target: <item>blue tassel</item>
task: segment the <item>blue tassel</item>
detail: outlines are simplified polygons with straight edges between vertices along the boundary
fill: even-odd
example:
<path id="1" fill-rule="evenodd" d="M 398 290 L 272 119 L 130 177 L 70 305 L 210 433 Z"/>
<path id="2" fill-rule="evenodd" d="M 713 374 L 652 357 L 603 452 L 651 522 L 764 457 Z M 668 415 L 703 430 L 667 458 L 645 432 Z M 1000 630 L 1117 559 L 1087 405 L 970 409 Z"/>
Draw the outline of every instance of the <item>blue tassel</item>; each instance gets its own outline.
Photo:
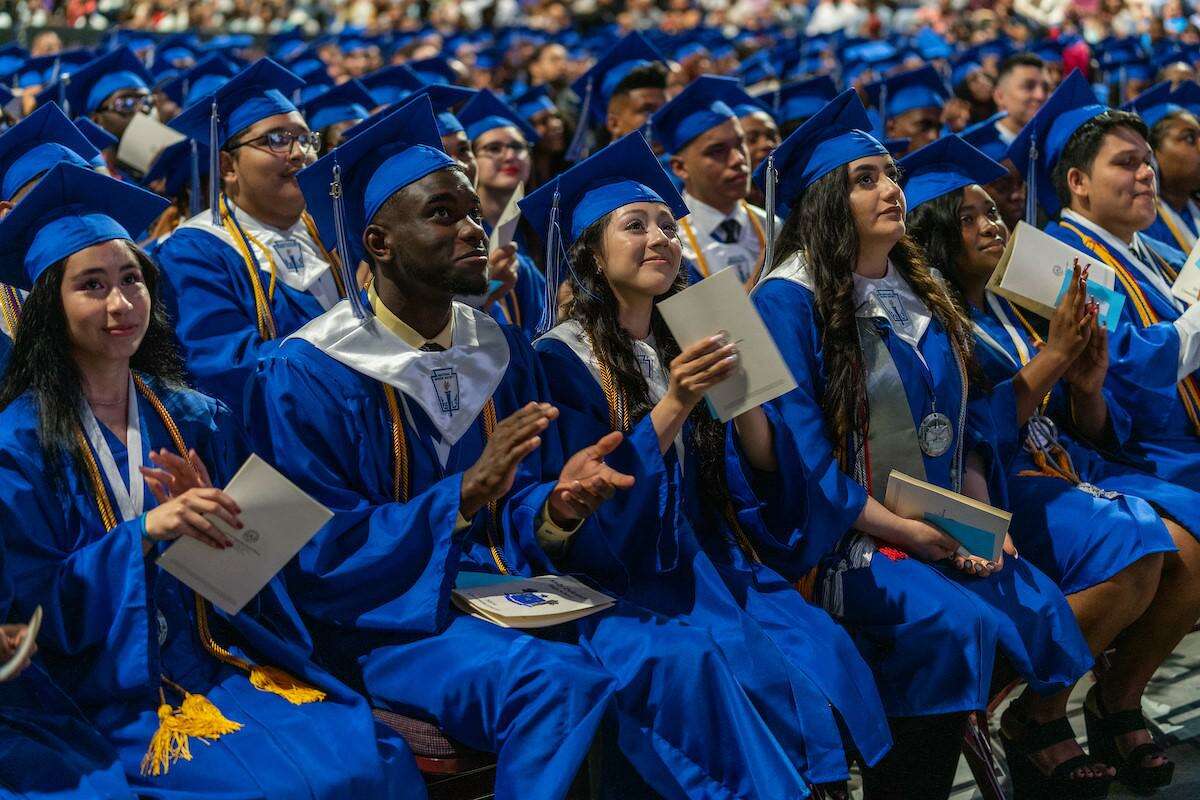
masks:
<path id="1" fill-rule="evenodd" d="M 561 234 L 559 221 L 560 213 L 560 193 L 556 182 L 555 190 L 553 195 L 548 228 L 546 234 L 546 284 L 543 310 L 537 326 L 537 336 L 543 335 L 557 324 L 558 289 L 563 279 L 560 260 L 561 247 L 559 241 Z"/>
<path id="2" fill-rule="evenodd" d="M 219 119 L 217 102 L 215 97 L 212 102 L 209 131 L 209 166 L 210 174 L 209 181 L 210 185 L 209 194 L 210 207 L 213 227 L 222 227 L 219 203 L 220 183 L 219 154 L 220 150 L 219 135 Z"/>
<path id="3" fill-rule="evenodd" d="M 70 105 L 67 99 L 66 92 L 67 87 L 70 81 L 70 73 L 61 76 L 61 78 L 58 82 L 59 90 L 58 88 L 59 104 L 64 114 L 71 119 Z M 55 73 L 59 68 L 59 62 L 55 61 Z"/>
<path id="4" fill-rule="evenodd" d="M 198 147 L 196 142 L 193 138 L 190 142 L 190 180 L 189 203 L 189 217 L 196 217 L 203 209 L 203 202 L 201 196 L 202 191 L 200 173 Z"/>
<path id="5" fill-rule="evenodd" d="M 569 163 L 574 163 L 586 157 L 585 144 L 588 131 L 590 127 L 590 109 L 593 98 L 593 87 L 596 79 L 592 78 L 588 82 L 580 109 L 576 131 L 565 155 L 565 160 Z"/>
<path id="6" fill-rule="evenodd" d="M 366 319 L 370 313 L 357 288 L 356 270 L 357 260 L 353 258 L 348 244 L 343 191 L 340 165 L 335 162 L 329 192 L 333 202 L 335 230 L 335 245 L 339 254 L 340 269 L 350 305 L 355 317 L 360 320 Z"/>
<path id="7" fill-rule="evenodd" d="M 1029 155 L 1029 161 L 1026 178 L 1027 193 L 1025 215 L 1025 220 L 1028 224 L 1036 226 L 1038 202 L 1037 191 L 1037 163 L 1038 153 L 1036 141 L 1036 137 L 1031 137 Z"/>

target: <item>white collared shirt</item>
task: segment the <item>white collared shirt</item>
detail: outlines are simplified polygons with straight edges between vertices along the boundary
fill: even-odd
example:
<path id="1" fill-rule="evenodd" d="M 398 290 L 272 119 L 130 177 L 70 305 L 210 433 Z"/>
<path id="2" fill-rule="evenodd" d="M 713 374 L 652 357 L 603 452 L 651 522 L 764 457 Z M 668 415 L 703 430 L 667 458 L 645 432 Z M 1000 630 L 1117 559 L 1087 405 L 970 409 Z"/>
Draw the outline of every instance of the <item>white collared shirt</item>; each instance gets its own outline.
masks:
<path id="1" fill-rule="evenodd" d="M 743 284 L 753 275 L 761 255 L 760 241 L 754 223 L 764 226 L 765 213 L 755 207 L 752 212 L 757 218 L 752 221 L 747 210 L 748 204 L 740 201 L 736 204 L 732 213 L 727 215 L 684 192 L 683 198 L 691 213 L 686 219 L 694 234 L 709 275 L 731 266 L 736 269 Z M 741 225 L 737 242 L 727 244 L 719 241 L 712 235 L 726 219 L 736 220 Z M 683 255 L 694 263 L 703 274 L 704 270 L 687 234 L 681 231 L 681 240 Z"/>
<path id="2" fill-rule="evenodd" d="M 1153 258 L 1149 256 L 1139 234 L 1135 234 L 1132 242 L 1127 244 L 1110 232 L 1070 209 L 1064 209 L 1062 217 L 1098 236 L 1106 246 L 1110 247 L 1131 263 L 1137 271 L 1137 277 L 1152 286 L 1171 301 L 1176 308 L 1182 310 L 1181 315 L 1172 323 L 1176 328 L 1180 342 L 1177 380 L 1181 380 L 1200 368 L 1200 302 L 1184 309 L 1183 302 L 1171 294 L 1171 286 L 1157 267 Z"/>
<path id="3" fill-rule="evenodd" d="M 1003 119 L 993 123 L 999 139 L 1004 145 L 1011 145 L 1016 138 L 1017 134 L 1008 130 L 1003 124 Z"/>
<path id="4" fill-rule="evenodd" d="M 889 261 L 887 271 L 882 278 L 868 278 L 855 273 L 853 277 L 855 290 L 855 303 L 857 308 L 873 296 L 887 314 L 893 331 L 917 350 L 931 319 L 931 315 L 927 307 L 916 295 L 906 280 Z"/>

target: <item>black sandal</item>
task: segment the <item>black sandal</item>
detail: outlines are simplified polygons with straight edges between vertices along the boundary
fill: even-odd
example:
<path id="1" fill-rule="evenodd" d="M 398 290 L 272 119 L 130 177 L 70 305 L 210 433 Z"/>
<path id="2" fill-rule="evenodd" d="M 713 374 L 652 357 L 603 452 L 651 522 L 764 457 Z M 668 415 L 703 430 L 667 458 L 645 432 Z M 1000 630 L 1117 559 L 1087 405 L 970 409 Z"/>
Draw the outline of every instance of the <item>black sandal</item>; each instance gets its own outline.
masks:
<path id="1" fill-rule="evenodd" d="M 1112 781 L 1110 776 L 1073 778 L 1074 771 L 1083 767 L 1103 768 L 1103 764 L 1084 754 L 1073 757 L 1055 766 L 1049 775 L 1045 774 L 1034 760 L 1034 755 L 1043 749 L 1062 742 L 1075 740 L 1075 734 L 1067 718 L 1061 717 L 1041 724 L 1030 721 L 1021 721 L 1022 732 L 1019 738 L 1013 738 L 1001 728 L 1001 739 L 1012 780 L 1014 800 L 1096 800 L 1107 797 Z"/>
<path id="2" fill-rule="evenodd" d="M 1118 780 L 1135 792 L 1148 793 L 1170 785 L 1173 779 L 1175 764 L 1168 759 L 1156 766 L 1148 767 L 1144 765 L 1146 759 L 1158 756 L 1165 757 L 1165 748 L 1157 742 L 1147 742 L 1134 747 L 1129 753 L 1122 755 L 1116 741 L 1116 737 L 1149 728 L 1140 708 L 1109 713 L 1101 701 L 1097 687 L 1093 687 L 1085 698 L 1084 711 L 1089 750 L 1099 758 L 1116 768 Z"/>

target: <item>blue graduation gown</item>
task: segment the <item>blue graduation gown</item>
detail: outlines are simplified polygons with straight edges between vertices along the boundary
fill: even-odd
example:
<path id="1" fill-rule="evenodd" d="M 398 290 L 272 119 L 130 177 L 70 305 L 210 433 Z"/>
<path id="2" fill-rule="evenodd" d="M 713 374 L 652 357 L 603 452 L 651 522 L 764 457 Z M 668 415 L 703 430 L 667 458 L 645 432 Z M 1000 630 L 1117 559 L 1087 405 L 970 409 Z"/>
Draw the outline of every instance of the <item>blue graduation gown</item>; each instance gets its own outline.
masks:
<path id="1" fill-rule="evenodd" d="M 1200 438 L 1194 429 L 1178 393 L 1177 378 L 1180 341 L 1172 322 L 1181 314 L 1172 299 L 1140 279 L 1138 271 L 1118 252 L 1109 248 L 1112 254 L 1138 283 L 1150 305 L 1161 321 L 1144 327 L 1131 300 L 1127 295 L 1118 325 L 1110 333 L 1110 364 L 1106 385 L 1120 406 L 1133 411 L 1131 433 L 1122 454 L 1137 466 L 1166 480 L 1200 491 Z M 1085 253 L 1093 252 L 1076 233 L 1054 221 L 1045 227 L 1045 232 Z M 1142 236 L 1143 241 L 1176 270 L 1186 259 L 1181 252 L 1161 242 Z M 1123 284 L 1119 280 L 1115 287 L 1124 294 Z"/>
<path id="2" fill-rule="evenodd" d="M 375 704 L 436 721 L 451 736 L 474 748 L 497 753 L 496 797 L 561 798 L 576 774 L 605 713 L 614 715 L 621 750 L 656 793 L 669 798 L 725 796 L 801 797 L 806 794 L 799 777 L 741 689 L 707 631 L 624 604 L 573 623 L 530 632 L 499 627 L 453 610 L 449 596 L 459 570 L 497 572 L 487 541 L 487 510 L 477 513 L 466 530 L 456 530 L 463 472 L 477 460 L 484 447 L 481 418 L 475 417 L 441 464 L 430 436 L 435 429 L 422 407 L 401 391 L 407 410 L 400 415 L 408 443 L 411 490 L 407 503 L 394 502 L 391 422 L 380 381 L 344 364 L 304 339 L 304 330 L 261 361 L 247 393 L 246 418 L 258 452 L 337 515 L 295 559 L 288 583 L 301 609 L 313 619 L 320 652 L 363 686 Z M 554 425 L 542 433 L 542 446 L 519 465 L 512 488 L 499 505 L 496 543 L 511 574 L 534 575 L 554 572 L 554 566 L 536 543 L 534 530 L 563 458 Z M 492 395 L 498 420 L 549 394 L 535 355 L 520 332 L 456 303 L 455 339 L 459 348 L 468 328 L 503 337 L 509 361 Z M 408 347 L 372 318 L 366 329 L 384 354 Z M 343 302 L 313 327 L 350 314 Z M 472 359 L 491 357 L 473 348 Z"/>
<path id="3" fill-rule="evenodd" d="M 789 579 L 798 579 L 816 564 L 824 602 L 846 626 L 873 670 L 888 716 L 928 715 L 978 709 L 986 706 L 997 646 L 1036 691 L 1047 693 L 1068 687 L 1092 665 L 1091 655 L 1061 591 L 1026 559 L 1006 559 L 1003 570 L 985 579 L 970 577 L 950 567 L 877 551 L 859 537 L 847 536 L 867 500 L 867 490 L 841 470 L 825 431 L 820 403 L 825 373 L 812 291 L 795 279 L 772 277 L 760 283 L 752 297 L 797 381 L 797 388 L 766 406 L 776 434 L 779 487 L 771 502 L 800 505 L 804 533 L 770 528 L 772 536 L 761 539 L 760 554 Z M 1002 502 L 996 455 L 1004 414 L 1015 411 L 1011 391 L 972 401 L 964 440 L 965 452 L 981 451 L 990 467 L 993 502 Z M 919 344 L 931 370 L 938 408 L 958 410 L 962 385 L 945 330 L 933 319 Z M 885 342 L 901 376 L 916 426 L 930 409 L 930 389 L 921 372 L 916 352 L 885 325 Z M 923 457 L 927 481 L 950 488 L 951 450 L 940 458 Z M 815 533 L 843 540 L 820 555 L 804 535 Z M 886 480 L 886 468 L 873 479 Z"/>
<path id="4" fill-rule="evenodd" d="M 134 800 L 114 751 L 84 718 L 77 708 L 52 682 L 36 658 L 22 674 L 0 685 L 0 796 L 3 800 L 22 799 L 80 798 L 84 800 Z M 8 619 L 12 598 L 12 588 L 5 569 L 4 543 L 0 542 L 0 620 Z"/>
<path id="5" fill-rule="evenodd" d="M 1143 235 L 1186 252 L 1187 248 L 1186 243 L 1178 240 L 1172 231 L 1160 207 L 1160 210 L 1153 224 L 1142 232 Z M 1196 228 L 1195 222 L 1189 209 L 1185 208 L 1182 212 L 1176 211 L 1187 231 L 1180 231 L 1184 234 L 1189 233 L 1194 236 L 1200 233 Z M 1159 203 L 1165 205 L 1166 201 L 1160 198 Z"/>
<path id="6" fill-rule="evenodd" d="M 636 476 L 635 488 L 606 502 L 596 514 L 599 524 L 577 534 L 558 566 L 566 571 L 584 573 L 635 604 L 710 630 L 736 671 L 739 679 L 782 743 L 789 744 L 795 760 L 805 764 L 801 774 L 813 784 L 845 780 L 849 772 L 838 722 L 842 722 L 858 752 L 873 765 L 890 747 L 889 729 L 870 672 L 846 634 L 821 610 L 807 603 L 777 572 L 747 556 L 727 522 L 703 507 L 698 460 L 688 446 L 684 470 L 674 446 L 663 455 L 649 415 L 635 424 L 620 452 L 609 459 L 616 468 Z M 596 377 L 567 344 L 548 336 L 535 343 L 556 405 L 560 411 L 559 427 L 569 452 L 589 445 L 610 430 L 608 405 Z M 736 516 L 743 527 L 759 524 L 757 504 L 731 437 L 725 465 Z"/>
<path id="7" fill-rule="evenodd" d="M 278 342 L 324 311 L 319 302 L 310 293 L 294 290 L 279 279 L 269 300 L 277 331 L 277 340 L 263 341 L 257 329 L 254 295 L 246 265 L 238 251 L 209 228 L 184 226 L 173 232 L 157 249 L 157 260 L 165 277 L 163 298 L 175 321 L 176 334 L 184 355 L 187 368 L 197 388 L 227 404 L 236 414 L 240 411 L 244 386 L 259 357 L 275 348 Z M 264 271 L 260 276 L 264 292 L 268 291 L 270 275 Z"/>
<path id="8" fill-rule="evenodd" d="M 1066 450 L 1084 487 L 1079 487 L 1040 472 L 1027 449 L 1018 446 L 1006 460 L 1009 507 L 1014 514 L 1011 529 L 1018 551 L 1057 582 L 1064 593 L 1072 594 L 1109 579 L 1125 568 L 1150 553 L 1173 551 L 1175 546 L 1156 509 L 1160 508 L 1191 531 L 1200 531 L 1200 494 L 1111 459 L 1073 435 L 1066 388 L 1061 381 L 1053 389 L 1045 413 L 1057 426 L 1060 444 Z M 1021 369 L 1020 355 L 1008 331 L 992 309 L 968 309 L 977 328 L 975 356 L 990 381 L 997 384 L 1011 380 Z M 1106 391 L 1113 442 L 1103 443 L 1116 456 L 1129 437 L 1131 416 Z M 1031 338 L 1004 299 L 999 301 L 1011 327 L 1025 343 L 1027 353 L 1037 353 Z M 1087 490 L 1088 485 L 1119 494 L 1110 498 Z"/>
<path id="9" fill-rule="evenodd" d="M 25 394 L 0 413 L 0 519 L 5 530 L 18 614 L 24 619 L 38 603 L 45 612 L 39 643 L 49 671 L 115 749 L 128 779 L 140 796 L 169 798 L 340 798 L 350 796 L 424 798 L 424 786 L 404 743 L 393 736 L 377 743 L 375 722 L 362 699 L 309 661 L 311 641 L 277 577 L 236 617 L 209 609 L 208 618 L 214 639 L 244 660 L 277 667 L 328 694 L 325 701 L 299 705 L 251 687 L 246 672 L 219 661 L 202 648 L 197 632 L 195 594 L 142 555 L 140 524 L 136 518 L 105 532 L 88 479 L 64 457 L 62 488 L 55 486 L 38 441 L 38 416 L 32 395 Z M 245 726 L 207 745 L 192 741 L 192 761 L 176 760 L 164 776 L 142 776 L 139 766 L 157 726 L 160 686 L 173 706 L 183 699 L 159 679 L 161 675 L 213 702 L 226 717 Z M 187 445 L 199 452 L 216 485 L 225 485 L 246 454 L 235 419 L 213 399 L 188 390 L 171 389 L 153 381 L 152 386 L 177 424 Z M 144 448 L 173 447 L 160 418 L 143 398 L 141 420 Z M 123 469 L 127 455 L 122 443 L 103 428 L 115 460 Z"/>

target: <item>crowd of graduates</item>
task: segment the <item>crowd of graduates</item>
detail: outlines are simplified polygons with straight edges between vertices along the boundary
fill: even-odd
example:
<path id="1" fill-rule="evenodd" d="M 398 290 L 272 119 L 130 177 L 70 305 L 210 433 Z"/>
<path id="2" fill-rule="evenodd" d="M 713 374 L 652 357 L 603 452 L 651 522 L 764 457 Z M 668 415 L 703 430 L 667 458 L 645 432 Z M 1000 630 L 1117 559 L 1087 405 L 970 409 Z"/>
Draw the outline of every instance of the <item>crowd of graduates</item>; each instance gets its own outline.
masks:
<path id="1" fill-rule="evenodd" d="M 12 657 L 42 608 L 35 651 L 0 688 L 0 797 L 425 798 L 411 748 L 373 709 L 428 722 L 461 746 L 494 755 L 496 798 L 566 798 L 586 765 L 595 795 L 610 798 L 842 798 L 854 767 L 867 800 L 948 797 L 968 722 L 1002 685 L 1020 684 L 998 727 L 1016 799 L 1105 797 L 1117 782 L 1146 793 L 1172 784 L 1174 767 L 1142 716 L 1142 692 L 1200 615 L 1200 305 L 1171 291 L 1200 234 L 1200 46 L 1184 34 L 1091 41 L 1068 33 L 957 43 L 928 27 L 908 37 L 867 39 L 792 31 L 548 34 L 514 28 L 461 34 L 196 39 L 123 33 L 95 50 L 0 50 L 0 312 L 0 656 Z M 239 614 L 223 612 L 155 562 L 181 536 L 229 549 L 243 511 L 222 488 L 253 452 L 333 512 L 333 517 Z M 764 321 L 797 387 L 722 424 L 703 400 L 745 357 L 726 331 L 682 347 L 657 304 L 730 268 Z M 616 599 L 606 610 L 537 631 L 503 627 L 455 609 L 450 595 L 463 573 L 573 575 Z M 942 526 L 895 515 L 884 502 L 893 469 L 1012 513 L 1000 557 L 969 554 Z M 987 288 L 1019 224 L 1035 226 L 1080 252 L 1047 319 Z M 140 173 L 122 158 L 147 131 L 142 114 L 181 134 Z M 1088 672 L 1085 751 L 1065 713 L 1072 688 Z M 1101 264 L 1114 275 L 1120 314 L 1110 314 L 1088 273 Z"/>

